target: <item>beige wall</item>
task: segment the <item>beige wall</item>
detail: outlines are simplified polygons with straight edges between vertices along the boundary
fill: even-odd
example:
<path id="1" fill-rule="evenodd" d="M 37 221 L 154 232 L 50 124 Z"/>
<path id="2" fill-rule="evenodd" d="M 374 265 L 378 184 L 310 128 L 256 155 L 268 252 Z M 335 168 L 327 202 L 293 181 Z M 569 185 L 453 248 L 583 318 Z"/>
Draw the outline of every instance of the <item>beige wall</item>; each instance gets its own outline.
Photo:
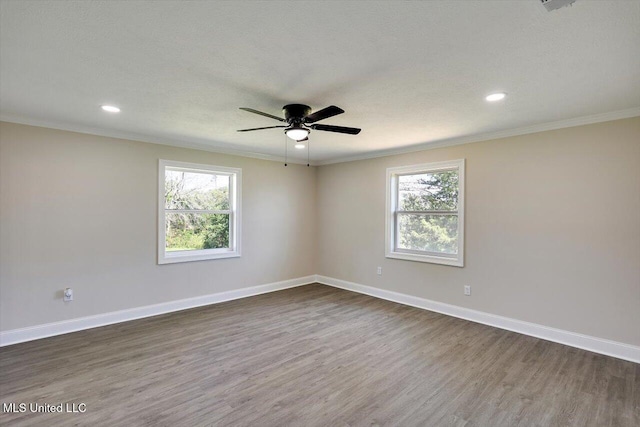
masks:
<path id="1" fill-rule="evenodd" d="M 261 160 L 7 123 L 0 123 L 0 330 L 7 330 L 215 293 L 315 274 L 316 169 Z M 157 265 L 157 171 L 159 158 L 243 168 L 243 242 L 241 258 L 162 265 Z M 75 299 L 72 304 L 63 304 L 60 291 L 66 287 L 74 287 Z"/>
<path id="2" fill-rule="evenodd" d="M 199 151 L 6 123 L 0 124 L 0 331 L 8 330 L 247 287 L 314 274 L 318 274 L 625 343 L 640 345 L 640 148 L 640 118 L 623 120 L 383 158 L 311 168 Z M 243 254 L 242 258 L 164 265 L 156 265 L 157 162 L 158 158 L 243 168 Z M 461 158 L 466 158 L 466 267 L 460 268 L 384 258 L 385 171 L 387 167 Z M 73 286 L 76 300 L 70 304 L 61 303 L 61 288 Z M 463 297 L 464 284 L 472 285 L 472 297 Z M 383 276 L 376 275 L 376 266 L 383 266 Z"/>
<path id="3" fill-rule="evenodd" d="M 368 160 L 324 166 L 318 172 L 319 274 L 548 326 L 640 346 L 640 118 L 629 119 Z M 384 258 L 385 205 L 385 172 L 388 167 L 466 158 L 466 226 L 465 267 L 461 268 Z M 472 297 L 463 296 L 463 285 L 472 285 Z M 375 275 L 377 265 L 383 268 L 382 276 Z"/>

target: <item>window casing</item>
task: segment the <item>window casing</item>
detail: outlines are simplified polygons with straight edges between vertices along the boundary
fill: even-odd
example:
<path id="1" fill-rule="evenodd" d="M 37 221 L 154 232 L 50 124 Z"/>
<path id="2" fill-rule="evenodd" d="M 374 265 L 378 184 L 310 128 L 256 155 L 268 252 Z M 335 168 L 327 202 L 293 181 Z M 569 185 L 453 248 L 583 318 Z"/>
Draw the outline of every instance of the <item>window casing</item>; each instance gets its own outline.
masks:
<path id="1" fill-rule="evenodd" d="M 465 164 L 464 159 L 450 161 L 421 164 L 387 169 L 387 188 L 385 256 L 391 258 L 464 267 L 464 174 Z"/>
<path id="2" fill-rule="evenodd" d="M 241 169 L 163 160 L 159 160 L 158 200 L 158 264 L 174 263 L 236 257 L 241 256 Z"/>

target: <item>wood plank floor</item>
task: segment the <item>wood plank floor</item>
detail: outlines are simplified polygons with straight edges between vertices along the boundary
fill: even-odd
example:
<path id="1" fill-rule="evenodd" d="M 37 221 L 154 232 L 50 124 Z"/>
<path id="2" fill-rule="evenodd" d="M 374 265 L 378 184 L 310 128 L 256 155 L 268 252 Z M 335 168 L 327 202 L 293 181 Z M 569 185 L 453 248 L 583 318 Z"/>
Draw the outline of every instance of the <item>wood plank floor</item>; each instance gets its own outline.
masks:
<path id="1" fill-rule="evenodd" d="M 316 284 L 235 301 L 11 346 L 0 349 L 0 392 L 1 402 L 86 403 L 85 414 L 34 413 L 0 413 L 0 424 L 27 426 L 105 425 L 114 426 L 372 426 L 640 426 L 640 365 L 474 323 Z"/>

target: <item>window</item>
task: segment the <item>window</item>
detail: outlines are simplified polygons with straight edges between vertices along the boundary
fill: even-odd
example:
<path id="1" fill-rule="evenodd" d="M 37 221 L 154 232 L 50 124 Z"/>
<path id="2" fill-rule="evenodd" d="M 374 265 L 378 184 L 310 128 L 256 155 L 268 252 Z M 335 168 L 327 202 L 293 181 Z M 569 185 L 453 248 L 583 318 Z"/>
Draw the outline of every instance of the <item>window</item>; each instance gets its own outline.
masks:
<path id="1" fill-rule="evenodd" d="M 241 169 L 160 160 L 159 165 L 158 260 L 159 264 L 226 258 L 240 256 L 240 211 Z"/>
<path id="2" fill-rule="evenodd" d="M 386 250 L 386 257 L 463 267 L 464 231 L 464 160 L 456 160 L 387 169 Z"/>

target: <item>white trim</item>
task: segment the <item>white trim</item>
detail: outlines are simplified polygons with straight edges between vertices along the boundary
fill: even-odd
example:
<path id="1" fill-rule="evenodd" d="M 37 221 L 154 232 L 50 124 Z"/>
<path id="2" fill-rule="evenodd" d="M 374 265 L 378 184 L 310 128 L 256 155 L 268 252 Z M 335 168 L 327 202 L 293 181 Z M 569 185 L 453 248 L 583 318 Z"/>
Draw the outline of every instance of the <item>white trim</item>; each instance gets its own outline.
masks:
<path id="1" fill-rule="evenodd" d="M 640 107 L 633 108 L 563 120 L 532 125 L 530 126 L 485 133 L 457 137 L 446 139 L 420 143 L 409 146 L 374 151 L 357 155 L 341 157 L 312 162 L 312 166 L 319 166 L 377 158 L 423 151 L 445 147 L 461 145 L 535 133 L 611 121 L 625 119 L 640 116 Z"/>
<path id="2" fill-rule="evenodd" d="M 241 220 L 242 204 L 242 169 L 210 165 L 159 159 L 158 174 L 158 212 L 157 216 L 158 234 L 157 262 L 161 265 L 165 264 L 241 257 L 241 232 L 242 224 Z M 187 171 L 229 175 L 230 223 L 230 229 L 229 238 L 230 248 L 220 249 L 207 249 L 190 251 L 186 253 L 182 252 L 167 252 L 165 248 L 166 233 L 165 184 L 165 173 L 167 169 L 183 169 Z"/>
<path id="3" fill-rule="evenodd" d="M 389 156 L 484 141 L 559 129 L 617 120 L 640 116 L 640 107 L 633 108 L 551 122 L 537 124 L 529 126 L 493 132 L 463 136 L 417 144 L 406 147 L 374 151 L 357 155 L 340 157 L 317 161 L 311 161 L 310 166 L 320 166 Z M 271 161 L 284 162 L 283 157 L 226 147 L 231 144 L 195 138 L 188 140 L 180 140 L 154 136 L 144 135 L 132 132 L 44 120 L 35 119 L 19 115 L 4 113 L 0 113 L 0 121 L 74 132 L 178 147 L 194 149 L 223 154 Z M 303 159 L 288 158 L 287 163 L 306 165 L 307 161 Z"/>
<path id="4" fill-rule="evenodd" d="M 414 307 L 423 309 L 511 331 L 558 343 L 633 362 L 640 363 L 640 347 L 628 344 L 572 332 L 484 312 L 404 294 L 324 276 L 318 274 L 315 280 L 319 283 Z"/>
<path id="5" fill-rule="evenodd" d="M 242 150 L 243 149 L 231 148 L 231 144 L 197 138 L 189 138 L 189 140 L 172 139 L 163 137 L 145 135 L 132 132 L 115 130 L 75 124 L 61 123 L 53 121 L 34 119 L 18 115 L 4 113 L 0 113 L 0 121 L 31 126 L 72 132 L 126 140 L 157 144 L 161 145 L 206 151 L 221 154 L 248 158 L 252 158 L 283 163 L 285 162 L 285 157 Z M 308 163 L 306 159 L 298 159 L 290 157 L 286 159 L 287 163 L 305 165 Z M 311 166 L 316 166 L 312 162 Z"/>
<path id="6" fill-rule="evenodd" d="M 73 319 L 30 327 L 10 330 L 0 332 L 0 347 L 19 343 L 113 324 L 199 307 L 291 288 L 310 284 L 315 282 L 315 275 L 306 276 L 262 285 L 227 291 L 207 295 L 146 306 Z"/>
<path id="7" fill-rule="evenodd" d="M 640 347 L 545 326 L 435 301 L 320 275 L 312 275 L 278 282 L 163 303 L 46 324 L 0 332 L 0 347 L 128 321 L 249 297 L 305 285 L 317 282 L 326 285 L 359 293 L 386 300 L 451 316 L 503 329 L 633 362 L 640 363 Z"/>
<path id="8" fill-rule="evenodd" d="M 386 168 L 386 199 L 385 222 L 385 257 L 404 260 L 439 264 L 460 267 L 464 267 L 464 223 L 465 175 L 465 158 L 447 161 L 435 162 L 396 167 Z M 458 171 L 458 246 L 457 254 L 448 256 L 416 251 L 411 253 L 402 251 L 396 249 L 397 218 L 398 176 L 415 173 L 425 173 L 443 170 L 454 170 Z"/>

